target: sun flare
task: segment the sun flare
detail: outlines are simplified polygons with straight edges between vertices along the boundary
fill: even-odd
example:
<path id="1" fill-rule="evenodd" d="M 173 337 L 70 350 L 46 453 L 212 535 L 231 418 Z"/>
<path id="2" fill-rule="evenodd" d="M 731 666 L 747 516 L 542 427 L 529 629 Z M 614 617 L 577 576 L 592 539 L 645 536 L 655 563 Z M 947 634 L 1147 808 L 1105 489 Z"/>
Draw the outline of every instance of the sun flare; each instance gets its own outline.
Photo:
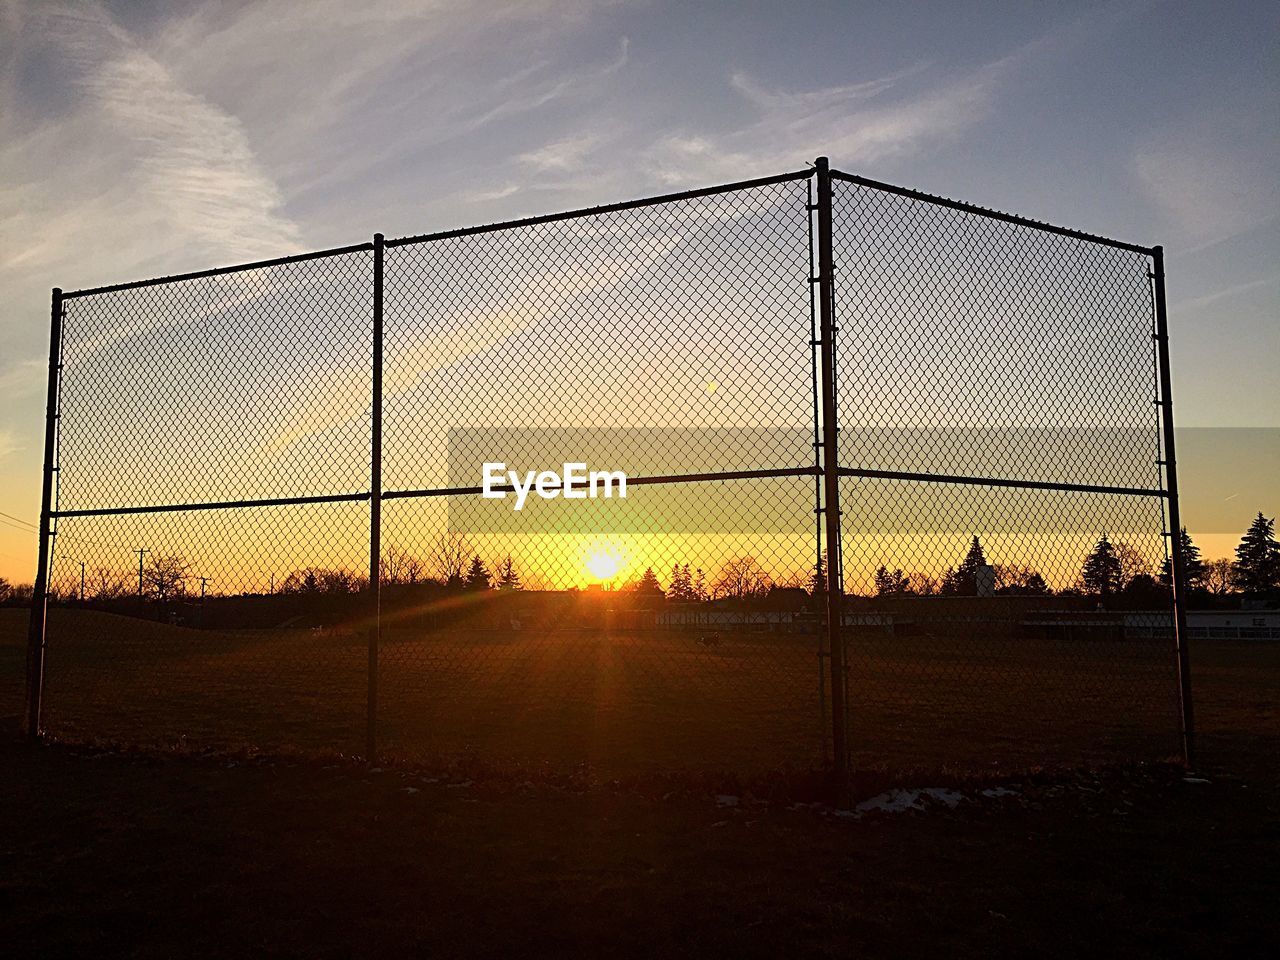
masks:
<path id="1" fill-rule="evenodd" d="M 584 561 L 587 570 L 591 576 L 600 581 L 608 581 L 616 577 L 622 566 L 622 560 L 616 551 L 608 548 L 603 548 L 592 551 Z"/>

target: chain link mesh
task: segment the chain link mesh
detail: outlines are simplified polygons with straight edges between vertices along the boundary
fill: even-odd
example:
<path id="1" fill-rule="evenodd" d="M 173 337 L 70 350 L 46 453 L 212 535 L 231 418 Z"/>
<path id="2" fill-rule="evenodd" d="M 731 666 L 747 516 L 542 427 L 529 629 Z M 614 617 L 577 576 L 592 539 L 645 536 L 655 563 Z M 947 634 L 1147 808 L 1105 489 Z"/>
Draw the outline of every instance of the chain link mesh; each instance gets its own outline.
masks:
<path id="1" fill-rule="evenodd" d="M 164 506 L 178 510 L 60 516 L 55 523 L 49 588 L 66 606 L 50 612 L 44 726 L 55 735 L 223 748 L 300 746 L 355 751 L 363 741 L 366 641 L 356 622 L 367 610 L 368 503 L 372 377 L 371 253 L 359 251 L 242 271 L 69 298 L 64 302 L 57 509 L 69 512 Z M 197 504 L 329 496 L 356 500 L 192 510 Z"/>
<path id="2" fill-rule="evenodd" d="M 392 500 L 384 505 L 384 541 L 403 567 L 386 594 L 398 611 L 385 629 L 381 690 L 383 734 L 402 751 L 454 754 L 464 750 L 534 761 L 589 762 L 597 768 L 812 765 L 820 759 L 821 729 L 816 622 L 805 586 L 816 564 L 812 477 L 761 477 L 629 486 L 626 502 L 528 502 L 521 513 L 471 494 Z M 392 247 L 387 253 L 385 475 L 390 491 L 474 487 L 487 460 L 518 470 L 560 469 L 566 461 L 625 471 L 629 478 L 809 469 L 814 462 L 808 180 L 794 179 L 744 190 Z M 490 602 L 442 597 L 432 587 L 403 582 L 415 576 L 448 582 L 474 570 L 497 581 L 509 563 L 522 588 Z"/>
<path id="3" fill-rule="evenodd" d="M 841 481 L 842 534 L 852 750 L 861 764 L 1026 766 L 1064 760 L 1171 755 L 1178 751 L 1171 598 L 1157 578 L 1165 557 L 1158 395 L 1149 256 L 835 178 L 833 196 L 840 455 Z M 1145 489 L 1149 494 L 995 486 L 980 480 Z M 889 479 L 874 472 L 916 474 L 914 479 Z M 1105 537 L 1104 557 L 1088 566 Z"/>
<path id="4" fill-rule="evenodd" d="M 813 178 L 799 174 L 655 201 L 417 238 L 247 269 L 72 295 L 65 303 L 45 726 L 56 735 L 195 745 L 359 752 L 365 736 L 368 636 L 378 626 L 377 735 L 382 750 L 408 758 L 589 766 L 600 773 L 713 768 L 745 773 L 830 763 L 832 728 L 823 517 Z M 1018 765 L 1171 752 L 1177 720 L 1169 602 L 1155 578 L 1165 551 L 1148 257 L 835 178 L 832 212 L 841 514 L 848 719 L 855 762 L 894 769 Z M 627 473 L 626 499 L 482 498 L 486 462 L 518 475 L 573 465 Z M 379 619 L 369 602 L 374 310 L 373 275 L 383 269 Z M 1116 568 L 1092 561 L 1104 536 Z"/>

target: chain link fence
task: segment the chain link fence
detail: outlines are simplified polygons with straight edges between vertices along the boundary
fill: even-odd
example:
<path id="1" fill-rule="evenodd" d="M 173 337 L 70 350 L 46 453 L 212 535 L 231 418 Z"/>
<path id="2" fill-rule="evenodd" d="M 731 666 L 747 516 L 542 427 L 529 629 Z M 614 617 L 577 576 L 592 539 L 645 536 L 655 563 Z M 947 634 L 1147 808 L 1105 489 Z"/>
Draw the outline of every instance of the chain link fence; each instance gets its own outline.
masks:
<path id="1" fill-rule="evenodd" d="M 789 769 L 1012 767 L 1173 754 L 1178 748 L 1177 616 L 1166 574 L 1168 530 L 1176 528 L 1163 410 L 1169 410 L 1153 252 L 837 174 L 818 169 L 567 214 L 367 244 L 242 267 L 65 294 L 55 291 L 44 543 L 29 655 L 29 724 L 55 736 L 218 749 L 287 749 L 626 773 L 715 770 L 750 775 Z"/>
<path id="2" fill-rule="evenodd" d="M 1179 709 L 1173 604 L 1160 574 L 1167 562 L 1162 430 L 1151 251 L 1000 217 L 836 173 L 832 176 L 842 525 L 853 750 L 861 762 L 992 767 L 1016 757 L 1024 764 L 1176 754 Z"/>

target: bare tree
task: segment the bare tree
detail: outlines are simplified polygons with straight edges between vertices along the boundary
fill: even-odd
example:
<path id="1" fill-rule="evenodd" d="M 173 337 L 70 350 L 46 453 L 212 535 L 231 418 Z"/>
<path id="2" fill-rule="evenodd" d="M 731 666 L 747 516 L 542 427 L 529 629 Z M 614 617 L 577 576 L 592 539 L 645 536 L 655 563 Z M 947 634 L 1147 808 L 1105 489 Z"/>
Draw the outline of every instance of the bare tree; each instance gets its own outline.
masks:
<path id="1" fill-rule="evenodd" d="M 439 578 L 450 585 L 461 585 L 470 560 L 474 552 L 464 535 L 456 532 L 441 534 L 436 540 L 431 553 L 431 559 L 434 571 Z"/>
<path id="2" fill-rule="evenodd" d="M 424 566 L 421 560 L 411 554 L 405 549 L 392 545 L 385 548 L 380 564 L 380 575 L 383 582 L 393 584 L 414 584 L 425 578 Z"/>
<path id="3" fill-rule="evenodd" d="M 1216 596 L 1222 596 L 1227 594 L 1232 590 L 1233 570 L 1233 563 L 1224 557 L 1206 562 L 1203 566 L 1202 582 L 1207 591 Z"/>
<path id="4" fill-rule="evenodd" d="M 908 593 L 923 596 L 932 596 L 938 593 L 940 589 L 937 579 L 920 572 L 913 572 L 908 575 Z"/>
<path id="5" fill-rule="evenodd" d="M 90 595 L 96 600 L 109 600 L 118 598 L 129 592 L 124 576 L 107 568 L 99 567 L 92 572 Z"/>
<path id="6" fill-rule="evenodd" d="M 144 584 L 156 599 L 163 601 L 184 595 L 190 565 L 179 555 L 153 556 L 144 572 Z"/>
<path id="7" fill-rule="evenodd" d="M 768 592 L 772 584 L 771 578 L 752 556 L 732 559 L 725 563 L 712 587 L 713 597 L 741 599 L 761 596 Z"/>
<path id="8" fill-rule="evenodd" d="M 1114 551 L 1115 557 L 1119 564 L 1119 579 L 1121 588 L 1133 581 L 1135 577 L 1143 575 L 1150 577 L 1152 573 L 1152 567 L 1144 555 L 1136 548 L 1125 542 L 1119 541 L 1114 544 Z"/>
<path id="9" fill-rule="evenodd" d="M 1044 579 L 1040 573 L 1025 565 L 998 565 L 994 567 L 996 579 L 996 592 L 1008 594 L 1041 595 L 1049 593 L 1049 589 Z"/>

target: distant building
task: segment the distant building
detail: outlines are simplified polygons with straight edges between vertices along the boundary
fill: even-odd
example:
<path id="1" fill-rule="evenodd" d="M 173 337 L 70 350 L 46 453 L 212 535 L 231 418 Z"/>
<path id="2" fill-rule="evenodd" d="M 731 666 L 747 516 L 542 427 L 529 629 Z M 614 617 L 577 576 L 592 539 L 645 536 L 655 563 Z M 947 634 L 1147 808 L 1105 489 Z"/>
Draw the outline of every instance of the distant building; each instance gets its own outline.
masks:
<path id="1" fill-rule="evenodd" d="M 1243 610 L 1188 611 L 1187 616 L 1188 635 L 1190 639 L 1205 639 L 1280 640 L 1280 610 Z"/>

